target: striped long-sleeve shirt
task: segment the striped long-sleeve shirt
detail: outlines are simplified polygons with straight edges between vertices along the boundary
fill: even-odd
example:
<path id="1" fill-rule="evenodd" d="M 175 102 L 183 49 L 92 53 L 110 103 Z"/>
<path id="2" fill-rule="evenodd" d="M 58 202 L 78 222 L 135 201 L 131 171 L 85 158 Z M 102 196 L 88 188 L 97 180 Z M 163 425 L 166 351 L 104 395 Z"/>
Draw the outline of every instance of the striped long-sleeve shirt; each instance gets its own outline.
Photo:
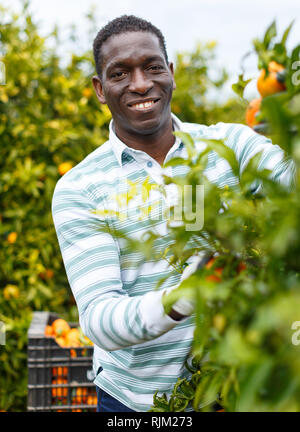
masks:
<path id="1" fill-rule="evenodd" d="M 106 228 L 120 229 L 132 238 L 142 239 L 142 235 L 151 228 L 160 234 L 155 246 L 158 254 L 163 252 L 170 244 L 166 222 L 163 217 L 147 218 L 144 196 L 133 185 L 162 184 L 162 173 L 172 176 L 185 175 L 187 167 L 183 165 L 163 167 L 145 152 L 130 148 L 117 138 L 111 121 L 109 140 L 94 151 L 59 180 L 55 189 L 52 202 L 52 211 L 54 223 L 69 283 L 78 307 L 80 324 L 84 332 L 94 343 L 94 368 L 95 374 L 101 364 L 103 370 L 95 377 L 95 383 L 108 393 L 135 411 L 146 411 L 150 409 L 155 391 L 164 392 L 169 395 L 178 377 L 189 377 L 189 373 L 183 365 L 190 353 L 194 329 L 193 316 L 179 322 L 164 314 L 161 298 L 165 289 L 177 285 L 181 275 L 163 259 L 146 260 L 142 253 L 128 249 L 122 239 L 112 236 Z M 245 125 L 220 123 L 211 126 L 183 123 L 172 114 L 174 128 L 191 134 L 195 141 L 196 150 L 201 151 L 205 145 L 201 139 L 224 139 L 226 144 L 234 151 L 241 171 L 252 156 L 263 149 L 260 166 L 272 170 L 272 177 L 285 184 L 291 183 L 292 169 L 284 159 L 282 150 L 268 139 L 254 132 Z M 237 185 L 239 179 L 234 176 L 228 163 L 214 152 L 210 152 L 205 173 L 208 179 L 221 187 Z M 162 207 L 171 205 L 175 197 L 171 186 L 165 198 L 154 187 L 148 197 L 149 203 L 160 202 Z M 174 157 L 188 157 L 185 146 L 177 137 L 175 142 L 165 158 L 165 163 Z M 111 212 L 104 216 L 106 210 L 120 210 L 119 216 L 115 218 Z M 162 277 L 166 278 L 159 290 L 153 290 Z M 120 200 L 125 192 L 127 199 L 124 206 Z"/>

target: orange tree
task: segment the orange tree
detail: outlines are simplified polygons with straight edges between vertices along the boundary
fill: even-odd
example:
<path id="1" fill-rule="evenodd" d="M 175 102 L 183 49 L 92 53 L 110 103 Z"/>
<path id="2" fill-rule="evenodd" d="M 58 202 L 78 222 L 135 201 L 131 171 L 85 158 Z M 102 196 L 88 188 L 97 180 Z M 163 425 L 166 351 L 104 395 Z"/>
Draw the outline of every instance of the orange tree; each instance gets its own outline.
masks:
<path id="1" fill-rule="evenodd" d="M 25 4 L 20 16 L 0 8 L 0 59 L 5 66 L 5 85 L 0 85 L 0 129 L 1 153 L 0 185 L 1 201 L 0 218 L 1 222 L 0 281 L 0 319 L 6 326 L 6 345 L 0 345 L 0 410 L 24 410 L 26 402 L 26 335 L 32 310 L 53 310 L 71 319 L 76 319 L 76 311 L 64 270 L 51 215 L 51 199 L 56 182 L 69 169 L 105 141 L 110 114 L 106 107 L 100 108 L 92 90 L 90 77 L 94 71 L 91 53 L 64 59 L 64 66 L 55 53 L 55 48 L 50 48 L 51 44 L 56 46 L 60 43 L 59 36 L 55 32 L 47 37 L 40 36 Z"/>

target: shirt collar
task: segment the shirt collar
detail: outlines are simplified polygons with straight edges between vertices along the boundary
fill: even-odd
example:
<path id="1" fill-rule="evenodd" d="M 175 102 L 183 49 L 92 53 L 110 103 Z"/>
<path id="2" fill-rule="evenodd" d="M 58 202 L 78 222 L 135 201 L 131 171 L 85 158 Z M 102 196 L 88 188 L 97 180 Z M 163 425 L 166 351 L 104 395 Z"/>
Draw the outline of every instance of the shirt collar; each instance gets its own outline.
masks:
<path id="1" fill-rule="evenodd" d="M 114 123 L 111 119 L 109 126 L 109 140 L 115 155 L 120 166 L 122 166 L 123 159 L 122 161 L 123 154 L 128 154 L 134 157 L 140 154 L 144 154 L 145 152 L 128 147 L 124 142 L 119 139 L 115 133 L 114 128 Z M 172 113 L 171 113 L 174 131 L 182 131 L 182 122 Z M 170 155 L 178 148 L 181 143 L 180 138 L 176 137 L 175 143 L 169 151 L 168 154 L 168 160 Z"/>

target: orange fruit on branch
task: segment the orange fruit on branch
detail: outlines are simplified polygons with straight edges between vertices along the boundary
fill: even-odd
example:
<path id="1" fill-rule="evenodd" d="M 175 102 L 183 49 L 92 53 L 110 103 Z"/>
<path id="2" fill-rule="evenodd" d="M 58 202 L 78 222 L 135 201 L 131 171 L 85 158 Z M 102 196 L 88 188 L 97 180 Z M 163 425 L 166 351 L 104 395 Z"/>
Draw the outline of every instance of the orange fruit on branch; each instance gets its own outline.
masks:
<path id="1" fill-rule="evenodd" d="M 249 104 L 246 111 L 246 122 L 248 126 L 252 128 L 253 126 L 258 124 L 258 122 L 256 118 L 256 116 L 260 109 L 262 98 L 255 98 L 257 99 L 253 99 Z"/>
<path id="2" fill-rule="evenodd" d="M 215 282 L 221 282 L 222 278 L 221 277 L 223 270 L 222 266 L 217 268 L 215 268 L 213 274 L 206 276 L 206 278 L 204 278 L 208 281 Z M 215 258 L 211 258 L 205 265 L 205 269 L 209 269 L 208 270 L 212 268 L 215 261 Z"/>
<path id="3" fill-rule="evenodd" d="M 64 162 L 60 164 L 59 163 L 58 170 L 60 175 L 63 175 L 70 170 L 73 166 L 74 165 L 70 162 Z"/>
<path id="4" fill-rule="evenodd" d="M 7 284 L 9 285 L 6 285 L 3 291 L 3 295 L 6 300 L 8 300 L 12 298 L 18 298 L 20 295 L 19 288 L 15 285 L 11 284 Z"/>
<path id="5" fill-rule="evenodd" d="M 284 75 L 285 67 L 282 65 L 274 61 L 271 61 L 268 66 L 268 71 L 269 73 L 267 77 L 266 74 L 265 69 L 262 70 L 258 78 L 257 83 L 257 88 L 261 96 L 264 97 L 283 91 L 287 88 L 284 83 Z"/>
<path id="6" fill-rule="evenodd" d="M 88 88 L 84 88 L 82 92 L 82 95 L 87 98 L 89 99 L 92 95 L 93 93 L 91 89 L 87 87 Z"/>
<path id="7" fill-rule="evenodd" d="M 246 263 L 244 261 L 240 261 L 238 265 L 237 271 L 239 275 L 242 271 L 245 271 L 247 267 Z"/>
<path id="8" fill-rule="evenodd" d="M 17 235 L 18 236 L 16 232 L 13 232 L 9 233 L 7 237 L 7 241 L 11 244 L 15 243 L 17 239 Z"/>
<path id="9" fill-rule="evenodd" d="M 53 278 L 54 274 L 54 271 L 51 269 L 46 269 L 46 271 L 45 272 L 41 272 L 39 273 L 39 277 L 44 280 L 48 280 Z"/>
<path id="10" fill-rule="evenodd" d="M 226 318 L 223 314 L 219 313 L 218 313 L 214 315 L 213 320 L 213 326 L 221 333 L 226 325 Z"/>

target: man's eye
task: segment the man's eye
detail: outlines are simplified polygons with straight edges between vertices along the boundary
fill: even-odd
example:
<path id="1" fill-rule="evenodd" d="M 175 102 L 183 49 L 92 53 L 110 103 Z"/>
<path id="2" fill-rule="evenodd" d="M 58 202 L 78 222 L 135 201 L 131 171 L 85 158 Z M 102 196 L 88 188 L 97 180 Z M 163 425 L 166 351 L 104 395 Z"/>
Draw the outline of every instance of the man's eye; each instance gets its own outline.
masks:
<path id="1" fill-rule="evenodd" d="M 149 67 L 149 69 L 155 71 L 159 71 L 163 69 L 163 66 L 159 65 L 153 65 Z"/>
<path id="2" fill-rule="evenodd" d="M 126 74 L 127 73 L 123 72 L 119 71 L 121 72 L 115 72 L 111 74 L 111 78 L 115 78 L 119 79 L 120 78 L 124 78 Z"/>

